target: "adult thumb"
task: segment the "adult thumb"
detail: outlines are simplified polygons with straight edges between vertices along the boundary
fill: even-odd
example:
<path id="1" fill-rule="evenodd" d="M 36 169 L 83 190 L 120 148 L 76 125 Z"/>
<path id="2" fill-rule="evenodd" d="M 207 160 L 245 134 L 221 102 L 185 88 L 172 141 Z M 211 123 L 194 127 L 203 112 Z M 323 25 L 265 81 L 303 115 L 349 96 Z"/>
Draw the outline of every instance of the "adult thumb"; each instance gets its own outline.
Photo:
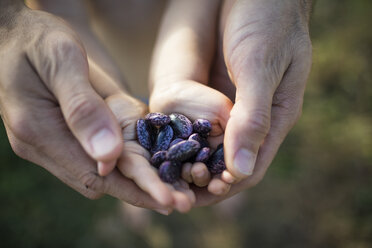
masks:
<path id="1" fill-rule="evenodd" d="M 56 98 L 59 104 L 66 122 L 69 128 L 85 150 L 92 158 L 99 162 L 98 167 L 99 174 L 104 175 L 108 174 L 113 168 L 117 159 L 120 155 L 122 150 L 122 141 L 120 128 L 115 117 L 103 100 L 93 89 L 89 81 L 89 74 L 88 63 L 85 51 L 78 41 L 68 34 L 61 33 L 47 37 L 48 40 L 43 42 L 43 46 L 37 46 L 36 49 L 30 49 L 27 53 L 30 62 L 33 66 L 46 86 Z"/>
<path id="2" fill-rule="evenodd" d="M 252 87 L 237 88 L 237 94 L 236 101 L 231 112 L 226 128 L 224 141 L 225 147 L 225 158 L 228 171 L 237 178 L 244 178 L 252 174 L 253 172 L 259 148 L 263 142 L 270 129 L 270 123 L 272 96 L 271 90 L 265 90 L 261 83 L 254 85 L 249 85 Z"/>

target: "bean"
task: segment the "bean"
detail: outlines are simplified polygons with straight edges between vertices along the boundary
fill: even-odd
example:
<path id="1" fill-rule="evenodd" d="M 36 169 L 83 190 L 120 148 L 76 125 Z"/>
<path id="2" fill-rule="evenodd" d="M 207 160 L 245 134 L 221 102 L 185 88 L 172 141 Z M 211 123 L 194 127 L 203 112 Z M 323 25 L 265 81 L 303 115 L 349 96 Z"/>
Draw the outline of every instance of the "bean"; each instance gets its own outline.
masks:
<path id="1" fill-rule="evenodd" d="M 205 119 L 196 119 L 193 124 L 193 131 L 201 134 L 206 135 L 211 131 L 212 127 L 211 122 Z"/>
<path id="2" fill-rule="evenodd" d="M 185 116 L 181 114 L 175 113 L 174 113 L 169 116 L 171 121 L 170 124 L 172 127 L 175 133 L 175 138 L 183 138 L 183 139 L 187 138 L 191 135 L 192 131 L 192 124 L 190 120 Z"/>
<path id="3" fill-rule="evenodd" d="M 196 154 L 200 148 L 200 144 L 196 141 L 192 140 L 186 140 L 188 141 L 183 141 L 176 144 L 169 148 L 166 159 L 170 161 L 176 161 L 183 162 L 190 158 Z"/>
<path id="4" fill-rule="evenodd" d="M 181 172 L 181 163 L 174 161 L 165 161 L 160 165 L 159 170 L 159 175 L 160 177 L 164 182 L 171 183 L 171 184 L 175 182 L 180 178 Z"/>
<path id="5" fill-rule="evenodd" d="M 152 146 L 153 141 L 152 134 L 153 131 L 150 125 L 143 119 L 139 119 L 137 122 L 136 128 L 138 143 L 139 141 L 140 145 L 144 147 L 145 149 L 150 150 Z"/>
<path id="6" fill-rule="evenodd" d="M 151 123 L 152 125 L 157 126 L 164 126 L 169 124 L 170 122 L 170 117 L 164 114 L 160 113 L 150 113 L 145 116 L 145 120 Z"/>
<path id="7" fill-rule="evenodd" d="M 218 148 L 211 156 L 208 162 L 207 161 L 207 166 L 209 170 L 212 174 L 219 174 L 223 172 L 226 168 L 225 162 L 224 159 L 223 145 L 219 145 Z"/>

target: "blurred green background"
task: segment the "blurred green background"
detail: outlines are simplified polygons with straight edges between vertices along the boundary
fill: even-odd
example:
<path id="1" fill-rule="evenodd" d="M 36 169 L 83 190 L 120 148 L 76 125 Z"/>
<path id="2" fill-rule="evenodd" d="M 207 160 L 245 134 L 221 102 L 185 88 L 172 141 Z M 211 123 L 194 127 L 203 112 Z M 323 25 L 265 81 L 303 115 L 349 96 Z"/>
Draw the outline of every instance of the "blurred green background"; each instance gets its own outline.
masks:
<path id="1" fill-rule="evenodd" d="M 357 248 L 372 247 L 372 38 L 371 21 L 372 1 L 367 0 L 347 1 L 322 0 L 317 1 L 311 23 L 311 31 L 314 53 L 312 70 L 306 93 L 302 118 L 286 139 L 263 181 L 258 185 L 223 204 L 193 210 L 185 215 L 175 213 L 168 217 L 124 206 L 117 200 L 107 197 L 94 201 L 85 199 L 41 168 L 16 157 L 10 148 L 3 125 L 0 134 L 0 247 L 208 247 L 334 247 Z"/>

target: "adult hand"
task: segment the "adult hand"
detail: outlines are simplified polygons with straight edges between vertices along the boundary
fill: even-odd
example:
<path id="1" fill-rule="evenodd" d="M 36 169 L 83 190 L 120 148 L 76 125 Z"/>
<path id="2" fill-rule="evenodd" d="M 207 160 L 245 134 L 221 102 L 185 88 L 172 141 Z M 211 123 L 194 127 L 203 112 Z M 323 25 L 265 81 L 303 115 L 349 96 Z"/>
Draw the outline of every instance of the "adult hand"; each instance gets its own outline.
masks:
<path id="1" fill-rule="evenodd" d="M 125 191 L 113 191 L 112 185 L 133 188 L 134 183 L 120 181 L 117 172 L 106 179 L 111 182 L 98 191 L 91 189 L 98 179 L 92 158 L 106 164 L 112 164 L 122 152 L 122 142 L 120 129 L 113 115 L 101 97 L 97 95 L 89 83 L 88 64 L 84 50 L 76 36 L 61 20 L 43 12 L 29 10 L 19 1 L 10 1 L 1 9 L 0 50 L 0 103 L 1 115 L 4 122 L 11 146 L 17 155 L 42 166 L 70 186 L 89 198 L 97 198 L 103 193 L 110 193 L 122 199 L 127 197 Z M 106 174 L 110 168 L 101 167 L 100 174 Z"/>
<path id="2" fill-rule="evenodd" d="M 14 146 L 16 152 L 25 157 L 19 145 L 23 143 L 37 147 L 41 152 L 51 139 L 39 127 L 44 124 L 37 114 L 39 113 L 49 118 L 57 118 L 56 111 L 61 111 L 60 127 L 64 126 L 70 130 L 88 154 L 98 162 L 99 174 L 106 175 L 112 169 L 122 150 L 122 144 L 120 130 L 114 116 L 102 99 L 93 89 L 89 82 L 88 69 L 88 64 L 84 48 L 77 37 L 64 22 L 53 16 L 43 12 L 30 10 L 20 4 L 11 17 L 8 11 L 8 20 L 2 23 L 0 46 L 1 66 L 0 72 L 2 116 L 8 131 L 12 133 L 14 138 L 11 142 Z M 69 144 L 60 141 L 57 149 L 66 148 Z M 45 107 L 52 108 L 55 112 L 45 112 Z M 8 10 L 3 9 L 2 14 Z M 28 160 L 34 160 L 33 156 Z"/>
<path id="3" fill-rule="evenodd" d="M 290 130 L 300 117 L 305 86 L 311 65 L 311 44 L 308 29 L 308 24 L 310 1 L 302 1 L 288 0 L 284 1 L 266 0 L 237 0 L 239 1 L 226 1 L 223 19 L 226 23 L 222 22 L 223 52 L 228 73 L 236 88 L 235 103 L 231 111 L 225 134 L 225 159 L 228 171 L 235 179 L 239 180 L 254 174 L 261 177 L 273 158 L 280 145 Z M 267 162 L 262 164 L 263 159 Z"/>
<path id="4" fill-rule="evenodd" d="M 186 211 L 191 207 L 194 195 L 182 186 L 178 187 L 183 193 L 169 189 L 160 181 L 155 173 L 150 173 L 144 169 L 139 171 L 148 173 L 144 176 L 157 187 L 150 188 L 148 182 L 137 185 L 131 180 L 124 177 L 116 170 L 105 177 L 98 176 L 93 160 L 102 158 L 103 162 L 99 163 L 98 170 L 103 175 L 108 174 L 113 168 L 117 157 L 123 154 L 118 164 L 119 169 L 125 168 L 125 174 L 135 181 L 140 173 L 134 173 L 128 170 L 127 162 L 135 157 L 135 152 L 130 151 L 130 141 L 122 150 L 122 135 L 126 136 L 133 134 L 131 120 L 144 112 L 146 108 L 137 102 L 122 95 L 107 98 L 108 107 L 102 98 L 120 91 L 116 84 L 109 82 L 109 77 L 92 62 L 88 71 L 88 63 L 84 49 L 74 33 L 61 20 L 43 12 L 28 10 L 21 5 L 13 6 L 14 18 L 2 26 L 7 28 L 1 30 L 3 39 L 0 43 L 1 68 L 0 75 L 0 95 L 2 116 L 13 150 L 20 156 L 42 166 L 67 184 L 87 197 L 94 199 L 106 193 L 137 206 L 154 209 L 162 213 L 169 213 L 174 205 L 180 211 Z M 93 131 L 90 125 L 99 129 L 103 127 L 110 130 L 119 137 L 114 151 L 107 153 L 110 144 L 99 144 L 99 148 L 106 149 L 106 154 L 100 154 L 89 146 L 89 134 Z M 122 133 L 115 117 L 110 110 L 122 106 L 125 101 L 131 103 L 126 106 L 133 112 L 127 111 L 127 117 L 124 121 L 121 113 L 121 123 Z M 103 159 L 115 156 L 115 161 L 109 162 Z M 92 88 L 102 89 L 101 96 Z"/>
<path id="5" fill-rule="evenodd" d="M 311 5 L 311 1 L 276 1 L 272 0 L 258 1 L 239 0 L 241 1 L 225 1 L 221 13 L 218 48 L 216 58 L 212 67 L 210 86 L 224 92 L 231 97 L 235 95 L 235 101 L 226 127 L 224 143 L 225 147 L 225 159 L 228 170 L 223 173 L 222 177 L 226 182 L 235 183 L 228 194 L 222 197 L 216 197 L 211 195 L 203 189 L 196 189 L 197 202 L 195 206 L 201 206 L 213 204 L 231 196 L 245 189 L 252 187 L 262 180 L 266 171 L 287 134 L 300 117 L 305 87 L 311 65 L 311 43 L 308 30 L 308 22 Z"/>

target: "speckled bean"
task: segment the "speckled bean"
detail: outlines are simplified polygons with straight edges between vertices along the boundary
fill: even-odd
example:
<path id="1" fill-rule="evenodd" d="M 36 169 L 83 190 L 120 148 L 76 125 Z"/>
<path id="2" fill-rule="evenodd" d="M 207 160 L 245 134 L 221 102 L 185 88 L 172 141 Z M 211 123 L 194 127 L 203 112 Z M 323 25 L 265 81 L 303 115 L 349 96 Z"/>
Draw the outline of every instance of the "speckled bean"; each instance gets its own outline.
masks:
<path id="1" fill-rule="evenodd" d="M 176 139 L 177 138 L 181 138 L 185 139 L 189 137 L 193 130 L 191 121 L 185 116 L 181 114 L 175 113 L 174 113 L 169 116 L 171 121 L 170 124 L 172 127 L 174 131 Z"/>
<path id="2" fill-rule="evenodd" d="M 200 148 L 200 144 L 196 141 L 192 140 L 186 140 L 188 141 L 183 141 L 176 144 L 169 148 L 166 159 L 170 161 L 177 161 L 182 162 L 193 156 L 197 153 Z"/>
<path id="3" fill-rule="evenodd" d="M 179 162 L 173 161 L 165 161 L 160 165 L 159 170 L 159 175 L 162 180 L 163 181 L 169 183 L 173 183 L 177 181 L 180 177 L 181 173 L 181 165 Z"/>
<path id="4" fill-rule="evenodd" d="M 164 126 L 169 124 L 170 122 L 170 117 L 162 113 L 150 113 L 145 116 L 145 120 L 149 122 L 153 125 L 156 126 Z"/>
<path id="5" fill-rule="evenodd" d="M 207 166 L 209 170 L 212 174 L 219 174 L 223 172 L 226 168 L 224 157 L 223 144 L 221 147 L 219 144 L 219 147 L 211 156 L 207 163 Z"/>

